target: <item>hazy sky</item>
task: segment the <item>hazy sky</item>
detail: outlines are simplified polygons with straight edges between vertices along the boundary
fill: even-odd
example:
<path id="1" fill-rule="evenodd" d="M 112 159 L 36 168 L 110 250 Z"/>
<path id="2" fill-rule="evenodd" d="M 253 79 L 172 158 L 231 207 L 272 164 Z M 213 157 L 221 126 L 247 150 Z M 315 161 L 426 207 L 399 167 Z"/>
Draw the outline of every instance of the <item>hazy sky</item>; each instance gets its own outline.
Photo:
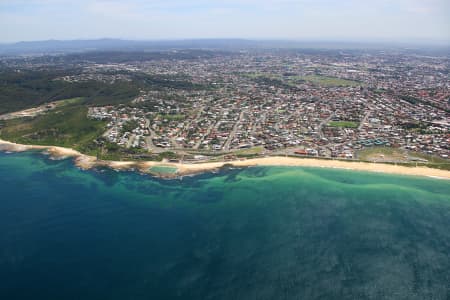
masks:
<path id="1" fill-rule="evenodd" d="M 177 39 L 200 38 L 242 38 L 265 39 L 338 40 L 437 41 L 450 42 L 450 0 L 227 0 L 91 0 L 0 0 L 0 42 L 11 42 L 29 40 L 64 39 L 122 38 L 127 39 Z"/>

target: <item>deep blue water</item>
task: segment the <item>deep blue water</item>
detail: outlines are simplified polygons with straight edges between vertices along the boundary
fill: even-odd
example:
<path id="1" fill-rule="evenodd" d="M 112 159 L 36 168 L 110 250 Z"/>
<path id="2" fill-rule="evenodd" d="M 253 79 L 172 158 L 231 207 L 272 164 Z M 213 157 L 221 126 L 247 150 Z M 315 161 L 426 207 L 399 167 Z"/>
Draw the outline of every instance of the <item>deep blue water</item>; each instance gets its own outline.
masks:
<path id="1" fill-rule="evenodd" d="M 0 154 L 0 299 L 450 299 L 450 185 L 448 181 L 424 178 L 311 168 L 263 167 L 223 171 L 218 174 L 207 174 L 176 180 L 160 180 L 130 172 L 117 172 L 110 170 L 80 171 L 69 160 L 53 161 L 38 153 Z"/>

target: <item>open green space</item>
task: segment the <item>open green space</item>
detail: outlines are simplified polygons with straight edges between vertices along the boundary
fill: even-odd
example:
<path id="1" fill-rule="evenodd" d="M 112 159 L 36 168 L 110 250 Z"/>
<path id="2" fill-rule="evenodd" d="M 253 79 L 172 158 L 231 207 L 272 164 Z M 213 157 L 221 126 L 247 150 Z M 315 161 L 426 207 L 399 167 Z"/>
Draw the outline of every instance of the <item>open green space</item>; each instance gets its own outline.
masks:
<path id="1" fill-rule="evenodd" d="M 390 163 L 395 163 L 399 165 L 415 167 L 416 166 L 424 166 L 432 168 L 442 169 L 446 170 L 450 170 L 450 163 L 445 159 L 434 155 L 430 155 L 422 153 L 411 151 L 407 151 L 402 149 L 389 147 L 369 147 L 361 150 L 357 152 L 357 159 L 364 161 L 372 161 Z"/>
<path id="2" fill-rule="evenodd" d="M 158 115 L 159 119 L 163 120 L 174 121 L 178 121 L 183 120 L 187 117 L 185 115 L 181 114 L 160 114 Z"/>
<path id="3" fill-rule="evenodd" d="M 0 73 L 0 114 L 22 110 L 27 108 L 36 107 L 42 104 L 59 100 L 84 96 L 86 103 L 100 105 L 127 103 L 136 97 L 139 93 L 139 89 L 137 85 L 131 82 L 117 82 L 113 85 L 98 81 L 69 82 L 57 79 L 63 76 L 78 74 L 76 70 L 67 70 L 64 72 L 58 70 L 30 71 L 13 72 L 10 70 L 2 70 Z"/>
<path id="4" fill-rule="evenodd" d="M 308 75 L 306 76 L 298 77 L 298 79 L 310 82 L 314 84 L 315 84 L 328 87 L 333 86 L 352 86 L 354 87 L 363 85 L 361 82 L 333 77 L 318 75 Z"/>
<path id="5" fill-rule="evenodd" d="M 105 130 L 105 122 L 101 121 L 93 120 L 87 118 L 87 107 L 80 103 L 80 99 L 67 100 L 66 104 L 59 107 L 49 113 L 32 118 L 24 118 L 5 121 L 1 124 L 0 137 L 6 140 L 24 144 L 51 145 L 75 148 L 81 151 L 87 152 L 91 152 L 92 142 L 102 134 Z"/>
<path id="6" fill-rule="evenodd" d="M 232 153 L 238 156 L 243 156 L 253 155 L 257 155 L 261 154 L 264 150 L 264 147 L 262 146 L 258 146 L 256 147 L 252 147 L 252 148 L 237 150 Z"/>
<path id="7" fill-rule="evenodd" d="M 385 160 L 406 161 L 406 158 L 407 154 L 404 150 L 396 148 L 386 147 L 369 147 L 371 148 L 366 148 L 362 150 L 358 151 L 357 156 L 358 154 L 358 159 L 366 161 L 372 161 L 377 159 L 384 158 Z"/>
<path id="8" fill-rule="evenodd" d="M 83 103 L 84 99 L 83 97 L 76 97 L 72 98 L 60 100 L 57 101 L 56 104 L 57 107 L 65 106 L 66 105 L 79 104 Z"/>
<path id="9" fill-rule="evenodd" d="M 91 105 L 108 105 L 125 104 L 130 102 L 139 95 L 139 90 L 143 88 L 149 88 L 153 90 L 178 89 L 191 90 L 201 90 L 210 88 L 211 87 L 193 83 L 184 76 L 152 75 L 141 73 L 125 74 L 133 77 L 133 81 L 118 81 L 113 84 L 105 82 L 93 80 L 77 81 L 70 82 L 60 79 L 64 76 L 79 75 L 81 70 L 75 69 L 69 69 L 62 71 L 57 69 L 41 70 L 23 70 L 16 72 L 9 69 L 0 69 L 0 114 L 17 111 L 38 106 L 50 102 L 78 97 L 84 97 L 86 102 Z"/>
<path id="10" fill-rule="evenodd" d="M 332 121 L 328 123 L 328 126 L 333 127 L 353 128 L 357 128 L 359 125 L 359 123 L 358 122 L 348 121 Z"/>
<path id="11" fill-rule="evenodd" d="M 447 170 L 450 170 L 450 165 L 449 160 L 435 155 L 431 155 L 423 153 L 409 151 L 408 153 L 410 157 L 414 158 L 415 157 L 429 161 L 428 162 L 424 164 L 428 166 L 430 167 Z"/>

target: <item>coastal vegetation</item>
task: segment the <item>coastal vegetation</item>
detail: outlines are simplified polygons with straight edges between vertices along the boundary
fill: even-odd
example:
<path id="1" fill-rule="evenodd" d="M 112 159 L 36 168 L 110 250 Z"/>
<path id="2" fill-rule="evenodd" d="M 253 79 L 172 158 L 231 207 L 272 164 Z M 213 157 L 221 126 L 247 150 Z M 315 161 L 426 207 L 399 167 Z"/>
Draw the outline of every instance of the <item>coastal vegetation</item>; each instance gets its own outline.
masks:
<path id="1" fill-rule="evenodd" d="M 102 139 L 98 139 L 90 144 L 92 147 L 90 155 L 95 155 L 99 159 L 107 161 L 136 161 L 144 159 L 147 160 L 156 160 L 155 156 L 143 149 L 135 148 L 128 148 L 106 141 Z"/>
<path id="2" fill-rule="evenodd" d="M 164 90 L 168 89 L 199 90 L 209 89 L 209 86 L 192 83 L 187 76 L 173 75 L 153 75 L 142 73 L 134 73 L 118 71 L 112 73 L 130 76 L 133 80 L 119 80 L 114 82 L 114 84 L 97 80 L 69 81 L 61 79 L 65 76 L 69 76 L 80 75 L 82 71 L 78 69 L 69 69 L 62 71 L 56 69 L 36 70 L 26 70 L 16 71 L 8 69 L 0 69 L 0 110 L 0 114 L 21 110 L 37 106 L 54 101 L 71 98 L 80 97 L 84 97 L 86 105 L 110 105 L 125 104 L 129 103 L 139 95 L 140 89 Z"/>
<path id="3" fill-rule="evenodd" d="M 79 70 L 66 70 L 63 72 L 56 70 L 25 70 L 18 72 L 10 70 L 2 70 L 0 73 L 0 108 L 0 114 L 11 112 L 33 107 L 53 101 L 77 97 L 85 97 L 85 104 L 94 105 L 103 105 L 125 103 L 129 102 L 137 96 L 139 92 L 138 86 L 134 83 L 123 81 L 113 84 L 97 81 L 68 82 L 57 78 L 71 74 L 77 74 Z"/>
<path id="4" fill-rule="evenodd" d="M 17 143 L 27 144 L 46 145 L 50 145 L 74 148 L 81 151 L 88 150 L 92 148 L 90 144 L 105 131 L 106 122 L 102 121 L 92 120 L 87 118 L 87 107 L 83 105 L 83 100 L 72 102 L 70 101 L 56 109 L 44 115 L 40 115 L 33 118 L 25 118 L 8 120 L 2 122 L 0 132 L 0 138 Z"/>

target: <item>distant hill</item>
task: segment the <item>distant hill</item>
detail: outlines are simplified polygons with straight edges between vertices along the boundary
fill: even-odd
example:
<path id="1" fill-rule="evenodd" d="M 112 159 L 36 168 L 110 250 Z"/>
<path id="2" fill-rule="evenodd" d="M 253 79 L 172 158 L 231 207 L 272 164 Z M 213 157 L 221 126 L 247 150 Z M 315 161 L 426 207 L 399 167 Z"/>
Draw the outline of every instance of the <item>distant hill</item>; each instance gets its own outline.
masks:
<path id="1" fill-rule="evenodd" d="M 57 54 L 76 53 L 94 51 L 152 51 L 176 49 L 193 49 L 228 50 L 267 49 L 281 48 L 314 49 L 384 49 L 389 48 L 406 49 L 410 48 L 416 50 L 438 52 L 441 54 L 450 54 L 450 47 L 447 45 L 438 45 L 426 46 L 423 44 L 402 44 L 350 42 L 334 41 L 305 41 L 283 40 L 257 40 L 235 39 L 197 39 L 175 40 L 161 40 L 145 41 L 113 39 L 97 39 L 95 40 L 55 40 L 39 41 L 21 42 L 10 44 L 0 44 L 0 55 L 6 56 L 17 55 L 34 55 Z"/>
<path id="2" fill-rule="evenodd" d="M 38 54 L 47 54 L 70 53 L 94 51 L 131 51 L 154 50 L 185 49 L 234 49 L 254 47 L 258 47 L 261 42 L 247 40 L 231 39 L 212 39 L 190 40 L 158 41 L 140 41 L 113 39 L 99 39 L 97 40 L 70 40 L 64 41 L 56 40 L 21 42 L 10 44 L 0 44 L 0 55 L 15 55 Z"/>

